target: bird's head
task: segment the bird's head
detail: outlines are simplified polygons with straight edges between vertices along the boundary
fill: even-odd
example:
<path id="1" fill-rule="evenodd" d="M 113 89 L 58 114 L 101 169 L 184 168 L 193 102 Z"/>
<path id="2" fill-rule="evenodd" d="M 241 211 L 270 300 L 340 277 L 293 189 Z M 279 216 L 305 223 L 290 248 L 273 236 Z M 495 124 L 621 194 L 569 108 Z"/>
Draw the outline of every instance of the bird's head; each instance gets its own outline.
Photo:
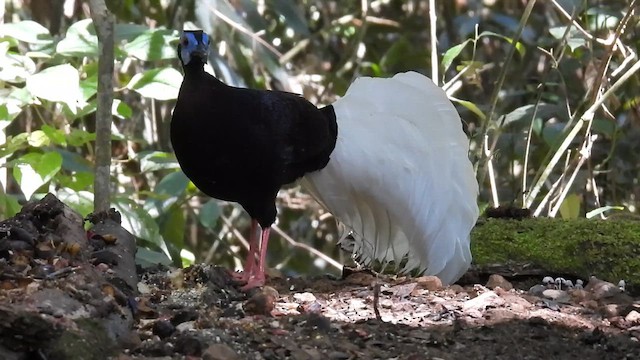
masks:
<path id="1" fill-rule="evenodd" d="M 197 62 L 203 64 L 207 62 L 209 42 L 209 36 L 201 30 L 183 30 L 178 47 L 178 56 L 181 61 L 183 66 L 186 66 L 193 62 Z"/>

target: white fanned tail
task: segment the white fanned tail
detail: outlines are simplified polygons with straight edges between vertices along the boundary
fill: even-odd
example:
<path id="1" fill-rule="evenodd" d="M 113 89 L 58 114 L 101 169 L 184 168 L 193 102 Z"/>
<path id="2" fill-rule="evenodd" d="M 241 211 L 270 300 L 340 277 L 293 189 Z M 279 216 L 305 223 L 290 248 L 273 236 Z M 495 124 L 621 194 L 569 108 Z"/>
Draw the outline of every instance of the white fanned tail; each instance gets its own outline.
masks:
<path id="1" fill-rule="evenodd" d="M 416 72 L 400 73 L 392 78 L 359 78 L 350 87 L 344 97 L 334 103 L 338 126 L 338 136 L 335 149 L 328 164 L 324 169 L 306 175 L 302 182 L 318 201 L 336 217 L 343 232 L 341 239 L 351 234 L 355 240 L 354 254 L 366 265 L 376 260 L 384 264 L 393 263 L 403 272 L 414 270 L 430 275 L 436 275 L 446 284 L 454 283 L 467 270 L 471 263 L 470 232 L 476 221 L 479 213 L 476 201 L 478 186 L 468 155 L 469 142 L 462 128 L 460 117 L 445 93 L 428 78 Z"/>

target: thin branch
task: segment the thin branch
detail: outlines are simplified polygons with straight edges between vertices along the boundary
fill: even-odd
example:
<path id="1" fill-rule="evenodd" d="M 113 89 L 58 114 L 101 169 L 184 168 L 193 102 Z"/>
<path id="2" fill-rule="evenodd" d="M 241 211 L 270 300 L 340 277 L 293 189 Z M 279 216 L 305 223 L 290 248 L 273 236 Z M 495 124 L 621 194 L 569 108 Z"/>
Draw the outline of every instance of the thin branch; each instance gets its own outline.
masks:
<path id="1" fill-rule="evenodd" d="M 441 82 L 439 78 L 438 64 L 437 41 L 437 35 L 436 31 L 437 23 L 436 7 L 435 0 L 429 0 L 429 9 L 430 31 L 431 60 L 432 80 L 435 84 L 439 86 Z"/>
<path id="2" fill-rule="evenodd" d="M 113 15 L 108 9 L 104 0 L 89 0 L 91 15 L 95 26 L 99 44 L 98 77 L 96 123 L 96 143 L 94 193 L 94 211 L 107 211 L 110 206 L 110 185 L 111 147 L 111 134 L 113 91 L 114 53 L 114 35 L 115 19 Z"/>
<path id="3" fill-rule="evenodd" d="M 281 229 L 276 225 L 272 225 L 272 229 L 293 246 L 296 247 L 301 248 L 316 256 L 320 258 L 339 270 L 342 270 L 343 266 L 342 264 L 333 259 L 327 255 L 312 247 L 306 244 L 298 242 L 293 239 Z"/>

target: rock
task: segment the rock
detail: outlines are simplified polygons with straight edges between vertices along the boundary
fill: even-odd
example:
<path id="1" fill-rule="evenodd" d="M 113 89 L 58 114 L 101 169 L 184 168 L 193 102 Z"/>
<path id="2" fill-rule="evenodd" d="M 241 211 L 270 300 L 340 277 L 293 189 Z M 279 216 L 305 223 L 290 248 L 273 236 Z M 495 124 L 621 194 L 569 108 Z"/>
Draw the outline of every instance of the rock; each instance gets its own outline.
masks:
<path id="1" fill-rule="evenodd" d="M 244 310 L 249 314 L 256 315 L 270 315 L 272 310 L 274 310 L 276 301 L 279 297 L 278 293 L 273 287 L 266 286 L 256 293 L 246 302 L 244 306 Z"/>
<path id="2" fill-rule="evenodd" d="M 592 275 L 587 286 L 583 289 L 591 293 L 594 299 L 599 300 L 611 297 L 622 292 L 622 290 L 616 285 L 612 283 L 598 279 Z"/>
<path id="3" fill-rule="evenodd" d="M 431 291 L 435 291 L 441 289 L 442 289 L 443 285 L 441 280 L 438 277 L 434 276 L 422 276 L 415 279 L 416 284 L 417 282 L 417 287 Z"/>
<path id="4" fill-rule="evenodd" d="M 542 294 L 545 298 L 558 302 L 568 302 L 570 298 L 568 293 L 567 292 L 563 290 L 551 289 L 545 289 Z"/>
<path id="5" fill-rule="evenodd" d="M 543 292 L 548 288 L 546 286 L 541 284 L 536 284 L 538 285 L 535 285 L 529 289 L 529 294 L 540 297 L 543 296 Z"/>
<path id="6" fill-rule="evenodd" d="M 500 306 L 504 304 L 504 300 L 493 291 L 487 291 L 474 298 L 467 301 L 463 303 L 462 310 L 472 316 L 476 317 L 480 313 L 484 312 L 487 307 L 496 307 Z"/>
<path id="7" fill-rule="evenodd" d="M 577 302 L 581 302 L 588 299 L 589 293 L 583 289 L 578 288 L 574 288 L 576 289 L 570 291 L 569 293 L 572 298 Z"/>
<path id="8" fill-rule="evenodd" d="M 633 324 L 635 324 L 640 323 L 640 314 L 638 311 L 634 310 L 632 310 L 626 315 L 625 320 Z"/>
<path id="9" fill-rule="evenodd" d="M 498 287 L 502 288 L 504 290 L 508 291 L 512 289 L 513 289 L 513 285 L 502 276 L 497 274 L 494 274 L 490 276 L 488 281 L 485 286 L 490 289 L 494 290 Z"/>
<path id="10" fill-rule="evenodd" d="M 153 334 L 158 336 L 161 338 L 166 338 L 172 335 L 176 329 L 175 327 L 170 321 L 166 320 L 158 320 L 153 324 L 152 331 Z"/>
<path id="11" fill-rule="evenodd" d="M 180 332 L 185 332 L 195 329 L 195 321 L 188 321 L 181 323 L 176 326 L 176 330 Z"/>
<path id="12" fill-rule="evenodd" d="M 311 293 L 309 292 L 305 292 L 303 293 L 297 293 L 293 295 L 293 297 L 297 302 L 306 303 L 311 303 L 316 301 L 316 297 Z"/>
<path id="13" fill-rule="evenodd" d="M 240 360 L 240 357 L 232 348 L 225 344 L 214 344 L 210 346 L 203 352 L 202 357 L 203 360 Z"/>
<path id="14" fill-rule="evenodd" d="M 600 309 L 600 312 L 608 319 L 614 318 L 615 317 L 620 316 L 623 310 L 623 307 L 617 304 L 605 304 L 607 305 L 603 305 Z"/>

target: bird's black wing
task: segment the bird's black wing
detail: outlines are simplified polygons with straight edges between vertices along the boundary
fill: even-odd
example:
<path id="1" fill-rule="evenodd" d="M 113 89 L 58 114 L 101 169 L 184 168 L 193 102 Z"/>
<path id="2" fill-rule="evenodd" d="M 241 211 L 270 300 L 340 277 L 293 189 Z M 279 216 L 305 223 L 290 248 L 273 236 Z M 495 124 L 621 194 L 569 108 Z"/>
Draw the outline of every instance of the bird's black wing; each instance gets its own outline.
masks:
<path id="1" fill-rule="evenodd" d="M 291 183 L 306 173 L 323 168 L 329 160 L 329 156 L 335 145 L 337 133 L 337 127 L 334 113 L 325 109 L 319 109 L 302 97 L 294 94 L 276 91 L 261 92 L 261 117 L 268 122 L 272 130 L 273 142 L 277 156 L 283 166 L 281 170 L 283 175 L 282 184 Z"/>

